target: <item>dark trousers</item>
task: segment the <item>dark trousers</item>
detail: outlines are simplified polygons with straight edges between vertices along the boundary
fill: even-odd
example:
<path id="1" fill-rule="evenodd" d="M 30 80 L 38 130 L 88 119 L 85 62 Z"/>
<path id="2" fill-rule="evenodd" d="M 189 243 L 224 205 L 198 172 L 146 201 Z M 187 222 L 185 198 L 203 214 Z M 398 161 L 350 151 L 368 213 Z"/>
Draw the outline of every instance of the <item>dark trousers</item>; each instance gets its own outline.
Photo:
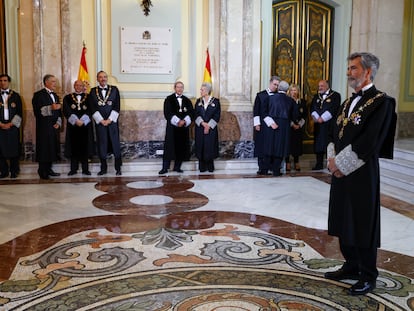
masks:
<path id="1" fill-rule="evenodd" d="M 323 168 L 324 166 L 324 157 L 325 153 L 317 153 L 316 156 L 316 164 L 315 166 L 319 168 Z"/>
<path id="2" fill-rule="evenodd" d="M 269 156 L 262 156 L 258 157 L 258 163 L 259 171 L 266 172 L 271 169 L 270 158 Z"/>
<path id="3" fill-rule="evenodd" d="M 163 159 L 162 169 L 165 170 L 169 170 L 171 164 L 171 160 Z M 177 160 L 174 161 L 174 166 L 173 170 L 176 171 L 181 169 L 181 164 L 182 166 L 183 161 Z"/>
<path id="4" fill-rule="evenodd" d="M 9 173 L 9 172 L 12 174 L 18 174 L 20 170 L 19 165 L 19 158 L 17 157 L 15 157 L 7 159 L 3 157 L 1 157 L 0 160 L 0 171 L 2 175 L 5 175 Z M 9 164 L 8 162 L 9 160 Z"/>
<path id="5" fill-rule="evenodd" d="M 116 171 L 120 171 L 121 169 L 122 163 L 122 159 L 120 158 L 115 158 L 115 161 L 114 166 Z M 102 158 L 100 159 L 101 167 L 101 171 L 103 172 L 107 172 L 107 162 L 106 158 Z"/>
<path id="6" fill-rule="evenodd" d="M 345 260 L 345 263 L 343 267 L 346 271 L 352 272 L 359 273 L 361 280 L 371 282 L 375 281 L 378 276 L 378 271 L 376 266 L 377 256 L 377 247 L 363 248 L 353 246 L 345 245 L 340 240 L 340 249 Z"/>
<path id="7" fill-rule="evenodd" d="M 281 175 L 280 170 L 281 169 L 282 157 L 272 157 L 271 159 L 272 165 L 272 169 L 274 177 L 275 176 L 279 176 Z"/>
<path id="8" fill-rule="evenodd" d="M 52 170 L 52 162 L 39 162 L 38 169 L 38 173 L 41 179 L 42 178 L 48 178 L 49 174 Z"/>
<path id="9" fill-rule="evenodd" d="M 89 170 L 88 159 L 86 158 L 81 158 L 83 159 L 72 157 L 71 160 L 71 171 L 77 171 L 79 166 L 79 162 L 81 162 L 82 170 L 82 172 L 85 172 Z"/>
<path id="10" fill-rule="evenodd" d="M 200 172 L 204 172 L 208 170 L 209 172 L 213 172 L 215 169 L 214 164 L 214 160 L 199 160 L 199 168 Z"/>

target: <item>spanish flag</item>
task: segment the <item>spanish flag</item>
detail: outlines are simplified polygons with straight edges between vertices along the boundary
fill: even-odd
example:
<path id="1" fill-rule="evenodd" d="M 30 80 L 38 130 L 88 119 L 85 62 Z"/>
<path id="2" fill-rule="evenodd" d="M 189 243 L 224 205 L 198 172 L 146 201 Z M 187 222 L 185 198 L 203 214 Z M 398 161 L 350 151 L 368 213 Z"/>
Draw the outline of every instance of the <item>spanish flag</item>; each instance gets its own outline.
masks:
<path id="1" fill-rule="evenodd" d="M 86 52 L 87 50 L 85 46 L 84 46 L 82 50 L 79 69 L 78 74 L 78 80 L 80 80 L 84 82 L 85 83 L 86 91 L 89 92 L 90 86 L 90 82 L 89 77 L 86 60 Z"/>
<path id="2" fill-rule="evenodd" d="M 207 54 L 205 66 L 204 73 L 203 82 L 207 82 L 211 84 L 212 82 L 211 70 L 210 61 L 209 53 L 208 48 L 206 52 Z"/>

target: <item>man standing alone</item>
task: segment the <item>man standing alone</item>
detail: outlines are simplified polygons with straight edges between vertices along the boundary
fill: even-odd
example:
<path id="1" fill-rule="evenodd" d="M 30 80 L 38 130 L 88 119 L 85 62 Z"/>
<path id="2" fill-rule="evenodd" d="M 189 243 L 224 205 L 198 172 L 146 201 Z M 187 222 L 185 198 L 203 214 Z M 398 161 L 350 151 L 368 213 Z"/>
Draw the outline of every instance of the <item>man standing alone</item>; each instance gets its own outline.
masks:
<path id="1" fill-rule="evenodd" d="M 348 83 L 357 93 L 343 103 L 337 117 L 334 121 L 332 135 L 328 147 L 328 168 L 332 175 L 329 205 L 328 233 L 339 238 L 340 249 L 345 260 L 344 264 L 339 270 L 325 273 L 326 278 L 336 280 L 351 279 L 358 280 L 349 290 L 351 295 L 362 295 L 372 291 L 375 287 L 378 271 L 376 267 L 377 249 L 380 245 L 380 184 L 379 157 L 392 158 L 396 120 L 395 105 L 395 100 L 375 88 L 373 81 L 379 67 L 379 59 L 371 53 L 353 53 L 348 58 L 348 67 L 347 71 Z"/>

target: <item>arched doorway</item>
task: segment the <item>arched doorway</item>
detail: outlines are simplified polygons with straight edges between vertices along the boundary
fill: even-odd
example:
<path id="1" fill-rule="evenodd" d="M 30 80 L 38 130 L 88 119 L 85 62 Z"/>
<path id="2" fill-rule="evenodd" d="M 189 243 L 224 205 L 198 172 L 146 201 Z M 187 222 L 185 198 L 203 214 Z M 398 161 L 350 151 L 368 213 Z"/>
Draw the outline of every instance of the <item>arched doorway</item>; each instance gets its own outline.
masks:
<path id="1" fill-rule="evenodd" d="M 272 74 L 276 74 L 288 82 L 297 84 L 301 87 L 302 97 L 307 101 L 308 107 L 317 89 L 318 81 L 324 79 L 331 82 L 332 62 L 332 46 L 333 24 L 334 8 L 320 1 L 310 0 L 282 0 L 278 1 L 273 1 L 272 9 L 273 17 L 273 39 L 271 69 Z M 312 152 L 310 147 L 313 139 L 313 121 L 308 117 L 305 128 L 305 152 Z"/>

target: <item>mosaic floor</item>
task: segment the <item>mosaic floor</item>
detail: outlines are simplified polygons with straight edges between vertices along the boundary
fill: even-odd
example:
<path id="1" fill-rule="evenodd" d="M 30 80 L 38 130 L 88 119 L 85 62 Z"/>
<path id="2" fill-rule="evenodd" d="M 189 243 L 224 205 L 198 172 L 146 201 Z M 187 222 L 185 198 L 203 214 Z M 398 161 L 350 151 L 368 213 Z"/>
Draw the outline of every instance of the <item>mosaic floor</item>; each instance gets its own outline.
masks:
<path id="1" fill-rule="evenodd" d="M 324 279 L 322 273 L 338 268 L 342 263 L 336 239 L 327 235 L 326 231 L 329 176 L 325 173 L 306 172 L 279 177 L 259 177 L 251 173 L 231 174 L 149 176 L 60 178 L 44 181 L 34 179 L 0 180 L 0 310 L 217 310 L 414 310 L 414 205 L 382 194 L 382 244 L 378 260 L 380 274 L 375 292 L 361 297 L 352 297 L 346 293 L 353 281 L 337 282 Z"/>

